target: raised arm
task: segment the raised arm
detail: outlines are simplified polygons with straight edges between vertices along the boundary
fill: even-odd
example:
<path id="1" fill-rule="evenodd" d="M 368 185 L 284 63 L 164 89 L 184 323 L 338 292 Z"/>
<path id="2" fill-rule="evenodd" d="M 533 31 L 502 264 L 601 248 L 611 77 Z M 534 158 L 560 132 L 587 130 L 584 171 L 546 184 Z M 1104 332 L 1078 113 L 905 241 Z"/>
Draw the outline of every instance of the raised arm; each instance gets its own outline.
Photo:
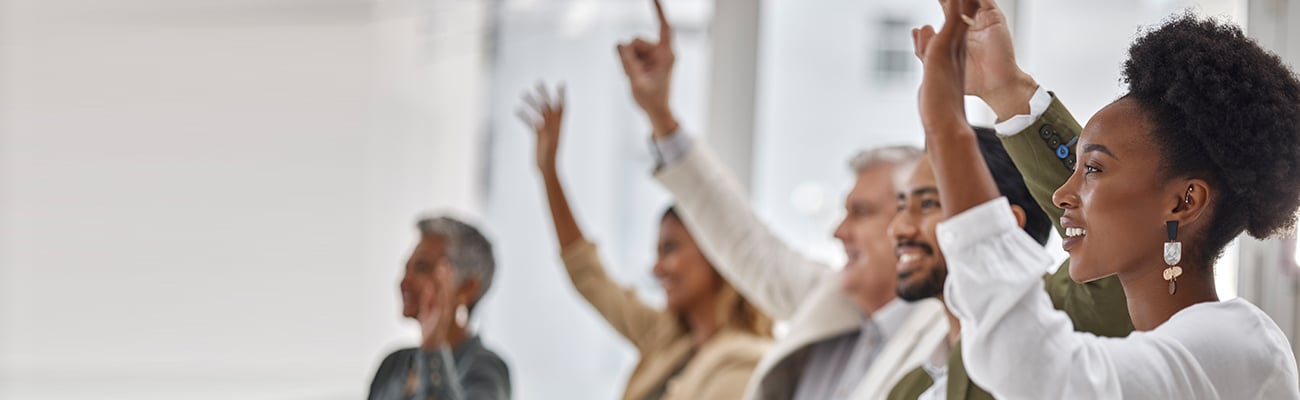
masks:
<path id="1" fill-rule="evenodd" d="M 919 108 L 931 161 L 933 165 L 945 217 L 948 218 L 1001 196 L 978 148 L 975 134 L 966 117 L 964 99 L 966 79 L 967 33 L 979 8 L 978 2 L 973 0 L 942 0 L 946 21 L 938 33 L 929 25 L 913 31 L 917 54 L 924 63 L 924 76 L 919 93 Z"/>
<path id="2" fill-rule="evenodd" d="M 654 175 L 673 196 L 682 219 L 715 269 L 741 293 L 766 313 L 779 320 L 790 319 L 801 302 L 832 269 L 823 264 L 810 260 L 781 241 L 755 215 L 747 197 L 734 176 L 703 143 L 697 143 L 681 131 L 669 104 L 669 94 L 675 57 L 672 47 L 672 31 L 659 1 L 653 1 L 659 23 L 659 40 L 654 42 L 639 38 L 617 47 L 633 97 L 652 125 L 652 138 L 659 163 Z"/>
<path id="3" fill-rule="evenodd" d="M 586 240 L 571 211 L 557 172 L 556 160 L 565 105 L 564 88 L 560 88 L 554 100 L 540 84 L 536 95 L 526 95 L 524 99 L 538 117 L 531 117 L 527 111 L 520 110 L 519 115 L 529 127 L 535 131 L 537 139 L 536 156 L 537 167 L 542 176 L 559 247 L 570 279 L 578 291 L 604 318 L 616 330 L 644 352 L 650 340 L 665 329 L 674 329 L 675 321 L 669 314 L 646 305 L 640 301 L 634 290 L 621 287 L 608 276 L 600 260 L 595 246 Z"/>
<path id="4" fill-rule="evenodd" d="M 1054 204 L 1051 196 L 1071 175 L 1075 166 L 1075 146 L 1082 127 L 1054 94 L 1044 91 L 1034 79 L 1017 65 L 1010 33 L 1005 17 L 994 0 L 982 0 L 967 37 L 966 94 L 979 97 L 993 109 L 998 118 L 997 132 L 1036 203 L 1049 217 L 1059 234 L 1064 234 L 1059 222 L 1064 210 Z M 1122 287 L 1117 276 L 1079 284 L 1070 279 L 1067 266 L 1063 265 L 1054 273 L 1044 277 L 1045 287 L 1055 308 L 1065 311 L 1070 317 L 1076 330 L 1107 336 L 1124 336 L 1133 330 Z"/>

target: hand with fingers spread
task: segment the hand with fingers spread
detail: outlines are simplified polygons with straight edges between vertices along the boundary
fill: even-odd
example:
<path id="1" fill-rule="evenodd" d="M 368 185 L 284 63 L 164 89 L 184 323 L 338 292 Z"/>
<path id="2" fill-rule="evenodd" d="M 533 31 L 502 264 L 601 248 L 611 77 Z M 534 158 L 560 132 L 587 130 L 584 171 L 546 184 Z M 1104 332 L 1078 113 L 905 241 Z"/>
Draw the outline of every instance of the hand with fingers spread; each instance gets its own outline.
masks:
<path id="1" fill-rule="evenodd" d="M 531 109 L 531 113 L 523 109 L 516 110 L 518 117 L 536 133 L 536 164 L 540 172 L 544 174 L 554 174 L 556 170 L 556 156 L 558 151 L 559 139 L 565 104 L 565 88 L 561 84 L 556 90 L 556 94 L 553 100 L 545 86 L 539 83 L 536 89 L 536 95 L 527 92 L 523 97 L 524 101 Z"/>
<path id="2" fill-rule="evenodd" d="M 638 105 L 647 115 L 652 125 L 654 137 L 664 137 L 676 131 L 678 124 L 669 106 L 669 95 L 675 57 L 672 47 L 672 30 L 667 21 L 660 0 L 653 0 L 659 23 L 659 42 L 651 42 L 638 38 L 630 42 L 619 44 L 617 48 L 625 73 L 628 77 L 633 96 Z"/>
<path id="3" fill-rule="evenodd" d="M 454 314 L 457 307 L 455 300 L 456 288 L 453 271 L 450 261 L 444 258 L 436 264 L 428 286 L 433 290 L 425 290 L 420 292 L 420 307 L 418 312 L 417 319 L 421 325 L 422 341 L 421 347 L 426 350 L 435 351 L 448 344 L 448 335 L 455 318 Z"/>

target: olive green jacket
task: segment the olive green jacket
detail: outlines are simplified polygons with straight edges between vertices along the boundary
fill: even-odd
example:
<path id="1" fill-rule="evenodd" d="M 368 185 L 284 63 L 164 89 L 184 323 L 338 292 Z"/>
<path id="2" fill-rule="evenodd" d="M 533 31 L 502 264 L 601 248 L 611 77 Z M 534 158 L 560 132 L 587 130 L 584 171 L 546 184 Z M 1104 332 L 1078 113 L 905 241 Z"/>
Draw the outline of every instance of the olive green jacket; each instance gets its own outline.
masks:
<path id="1" fill-rule="evenodd" d="M 1056 189 L 1064 184 L 1073 172 L 1076 160 L 1075 146 L 1082 127 L 1054 95 L 1051 105 L 1030 127 L 1014 135 L 1002 137 L 1002 142 L 1021 174 L 1032 196 L 1053 222 L 1059 234 L 1064 234 L 1059 221 L 1064 212 L 1053 203 L 1052 196 Z M 1116 276 L 1081 284 L 1070 279 L 1068 261 L 1054 273 L 1044 275 L 1045 288 L 1055 308 L 1064 311 L 1071 318 L 1076 331 L 1088 332 L 1103 336 L 1116 337 L 1126 336 L 1134 330 L 1128 311 L 1123 288 Z M 949 355 L 947 397 L 951 400 L 962 399 L 993 399 L 991 395 L 971 382 L 965 371 L 961 358 L 961 346 L 959 342 Z M 915 399 L 933 384 L 931 377 L 919 366 L 907 374 L 891 391 L 888 400 Z"/>

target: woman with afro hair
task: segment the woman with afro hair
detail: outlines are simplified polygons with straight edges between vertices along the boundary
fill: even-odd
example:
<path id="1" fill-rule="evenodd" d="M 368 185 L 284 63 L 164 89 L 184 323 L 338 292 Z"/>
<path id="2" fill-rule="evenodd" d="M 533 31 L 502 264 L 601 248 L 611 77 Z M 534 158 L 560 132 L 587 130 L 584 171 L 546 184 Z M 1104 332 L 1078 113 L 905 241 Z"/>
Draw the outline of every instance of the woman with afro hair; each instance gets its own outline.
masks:
<path id="1" fill-rule="evenodd" d="M 1296 360 L 1286 336 L 1262 310 L 1242 299 L 1219 301 L 1211 268 L 1228 243 L 1243 232 L 1262 239 L 1292 230 L 1300 202 L 1300 82 L 1284 63 L 1231 24 L 1183 13 L 1139 34 L 1122 69 L 1128 92 L 1093 116 L 1082 131 L 1057 100 L 1016 67 L 1005 19 L 991 0 L 942 0 L 947 20 L 939 32 L 928 26 L 914 31 L 917 53 L 925 65 L 919 105 L 946 220 L 938 228 L 939 243 L 950 265 L 945 300 L 961 322 L 964 361 L 970 378 L 998 399 L 1300 399 Z M 1069 317 L 1054 310 L 1039 277 L 1052 258 L 1022 230 L 984 165 L 964 111 L 963 94 L 978 95 L 991 105 L 1002 124 L 1021 125 L 1003 139 L 1011 152 L 1022 143 L 1052 149 L 1036 157 L 1054 161 L 1064 171 L 1055 183 L 1030 178 L 1044 172 L 1023 170 L 1029 163 L 1017 158 L 1029 185 L 1055 185 L 1055 194 L 1039 204 L 1063 209 L 1060 225 L 1072 280 L 1084 282 L 1114 275 L 1122 282 L 1135 332 L 1124 338 L 1105 338 L 1073 331 Z"/>

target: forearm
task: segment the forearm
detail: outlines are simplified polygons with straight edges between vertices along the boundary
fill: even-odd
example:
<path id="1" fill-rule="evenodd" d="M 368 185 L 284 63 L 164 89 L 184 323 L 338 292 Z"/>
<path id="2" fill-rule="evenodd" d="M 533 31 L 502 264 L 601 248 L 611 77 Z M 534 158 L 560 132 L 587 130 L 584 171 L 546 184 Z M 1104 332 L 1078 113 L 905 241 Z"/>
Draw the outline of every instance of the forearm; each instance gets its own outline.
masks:
<path id="1" fill-rule="evenodd" d="M 974 131 L 969 125 L 951 125 L 934 134 L 927 134 L 927 146 L 930 152 L 930 161 L 934 169 L 939 190 L 940 199 L 946 219 L 960 213 L 1001 196 L 997 187 L 979 149 Z"/>
<path id="2" fill-rule="evenodd" d="M 583 234 L 573 215 L 554 165 L 542 170 L 543 180 L 557 241 L 560 249 L 562 250 L 584 239 Z"/>

